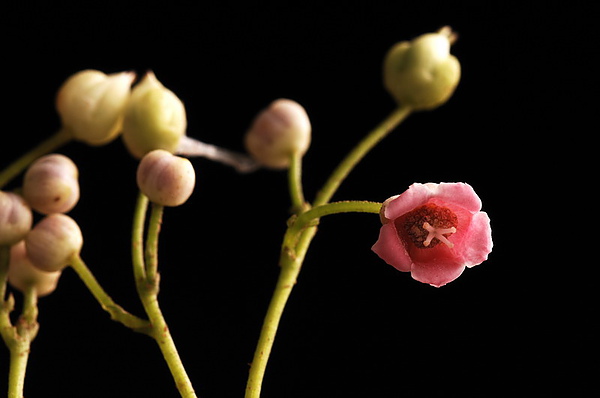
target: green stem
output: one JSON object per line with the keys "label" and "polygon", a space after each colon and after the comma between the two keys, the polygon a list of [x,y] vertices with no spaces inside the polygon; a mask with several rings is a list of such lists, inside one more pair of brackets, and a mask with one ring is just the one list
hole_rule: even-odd
{"label": "green stem", "polygon": [[12,328],[13,332],[12,337],[8,343],[10,354],[9,387],[8,385],[8,398],[23,398],[23,393],[27,364],[29,356],[31,343],[36,336],[39,328],[37,321],[37,293],[34,285],[30,285],[24,293],[24,301],[22,314],[19,318],[17,326]]}
{"label": "green stem", "polygon": [[353,212],[366,213],[372,213],[379,214],[382,204],[377,202],[363,201],[341,201],[314,207],[298,216],[288,228],[284,238],[284,248],[292,249],[296,246],[298,237],[300,232],[312,224],[317,223],[320,218],[327,215]]}
{"label": "green stem", "polygon": [[295,285],[305,256],[311,241],[318,229],[314,226],[304,230],[300,237],[295,251],[283,250],[280,259],[281,269],[277,284],[267,311],[263,324],[251,366],[247,383],[245,398],[259,398],[267,365],[282,315],[294,285]]}
{"label": "green stem", "polygon": [[7,283],[8,271],[9,260],[10,252],[10,246],[4,245],[0,245],[0,310],[2,307],[2,303],[5,301]]}
{"label": "green stem", "polygon": [[288,178],[290,197],[291,195],[292,209],[293,213],[297,213],[303,211],[307,205],[304,196],[302,184],[302,155],[297,153],[291,156],[290,166],[288,172]]}
{"label": "green stem", "polygon": [[280,260],[281,272],[264,321],[250,371],[246,391],[246,398],[259,398],[268,361],[283,312],[301,269],[305,257],[311,242],[317,231],[316,224],[320,218],[327,215],[351,212],[373,213],[378,214],[381,207],[381,203],[361,201],[348,201],[332,203],[313,208],[299,215],[288,228],[285,235]]}
{"label": "green stem", "polygon": [[12,163],[0,173],[0,189],[2,188],[10,181],[31,164],[36,159],[55,150],[70,141],[72,137],[66,130],[62,129],[23,155]]}
{"label": "green stem", "polygon": [[315,206],[322,205],[330,201],[340,185],[352,170],[364,157],[368,152],[384,138],[408,116],[411,114],[411,108],[406,106],[401,106],[396,109],[363,139],[357,145],[343,160],[331,175],[319,192],[313,204]]}
{"label": "green stem", "polygon": [[[158,302],[159,279],[156,270],[147,273],[144,258],[144,247],[143,243],[144,223],[148,205],[148,198],[140,192],[135,210],[132,237],[132,258],[138,294],[150,321],[151,327],[149,334],[155,339],[168,366],[178,389],[183,398],[195,398],[196,394],[179,355]],[[150,219],[148,244],[156,247],[158,240],[159,225],[162,218],[162,209],[155,207],[153,214]],[[156,257],[151,252],[156,249],[149,249],[148,256],[151,262],[156,261]],[[156,264],[150,264],[154,269]],[[149,274],[155,272],[154,276]]]}
{"label": "green stem", "polygon": [[144,239],[144,226],[149,200],[141,191],[139,194],[134,213],[134,218],[132,236],[132,261],[135,281],[137,285],[146,281],[146,274],[144,262],[143,237]]}
{"label": "green stem", "polygon": [[10,318],[10,314],[14,309],[14,298],[12,294],[6,299],[7,288],[8,272],[10,250],[10,246],[6,246],[0,245],[0,333],[7,347],[9,348],[15,338],[16,331],[13,326]]}
{"label": "green stem", "polygon": [[70,262],[71,266],[104,310],[110,314],[112,320],[119,322],[135,331],[148,334],[150,326],[149,322],[129,313],[120,306],[114,302],[112,298],[108,295],[98,282],[81,257],[77,254],[72,257]]}
{"label": "green stem", "polygon": [[184,367],[169,329],[158,303],[156,289],[142,289],[140,292],[140,297],[143,305],[152,325],[152,337],[156,340],[173,377],[176,385],[180,393],[183,398],[189,398],[196,397],[195,391]]}
{"label": "green stem", "polygon": [[145,248],[146,274],[148,280],[152,281],[157,278],[158,270],[158,239],[161,227],[164,210],[164,206],[152,203],[151,212],[147,235]]}

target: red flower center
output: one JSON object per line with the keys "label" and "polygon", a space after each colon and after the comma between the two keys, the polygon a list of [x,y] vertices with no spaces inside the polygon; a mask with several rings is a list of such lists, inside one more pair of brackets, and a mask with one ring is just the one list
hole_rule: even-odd
{"label": "red flower center", "polygon": [[441,243],[445,244],[452,249],[453,243],[448,240],[449,236],[456,232],[456,228],[458,224],[458,218],[454,212],[448,208],[431,203],[427,203],[407,213],[394,222],[398,231],[405,231],[409,239],[414,243],[416,247],[421,249],[432,248]]}

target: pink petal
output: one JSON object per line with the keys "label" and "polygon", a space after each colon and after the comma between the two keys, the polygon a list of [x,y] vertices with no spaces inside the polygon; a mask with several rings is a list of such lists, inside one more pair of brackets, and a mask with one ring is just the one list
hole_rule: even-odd
{"label": "pink petal", "polygon": [[435,287],[440,287],[454,280],[460,276],[464,270],[465,266],[452,261],[448,262],[438,261],[437,262],[419,263],[415,263],[411,271],[411,275],[414,279],[431,285]]}
{"label": "pink petal", "polygon": [[388,220],[393,220],[421,205],[427,202],[427,201],[432,195],[432,191],[430,185],[434,186],[438,184],[427,184],[413,183],[406,191],[399,195],[393,200],[390,201],[384,209],[384,215]]}
{"label": "pink petal", "polygon": [[393,223],[389,223],[382,226],[379,234],[379,238],[372,248],[375,253],[388,264],[403,272],[409,272],[411,269],[412,261],[406,250],[400,240],[395,227]]}
{"label": "pink petal", "polygon": [[472,267],[479,264],[488,259],[488,254],[492,251],[493,243],[491,233],[491,229],[490,220],[486,212],[478,212],[473,217],[470,226],[468,234],[465,238],[463,244],[464,249],[462,253],[463,264],[468,267]]}
{"label": "pink petal", "polygon": [[465,183],[442,183],[438,184],[431,184],[430,189],[432,190],[433,196],[442,201],[454,204],[462,207],[474,213],[481,210],[482,204],[480,199],[471,186]]}

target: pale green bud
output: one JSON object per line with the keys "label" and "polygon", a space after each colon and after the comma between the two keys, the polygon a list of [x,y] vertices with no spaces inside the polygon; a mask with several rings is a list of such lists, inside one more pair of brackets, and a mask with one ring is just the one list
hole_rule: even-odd
{"label": "pale green bud", "polygon": [[62,271],[46,272],[35,267],[31,262],[27,255],[24,241],[21,241],[10,248],[10,261],[8,273],[8,281],[13,287],[22,292],[25,293],[30,286],[34,285],[38,297],[46,296],[55,290]]}
{"label": "pale green bud", "polygon": [[401,42],[392,47],[387,54],[384,61],[384,86],[399,104],[406,105],[416,110],[432,109],[445,103],[453,93],[460,79],[461,70],[459,61],[450,53],[450,45],[455,40],[455,36],[448,26],[435,33],[424,34],[411,41]]}
{"label": "pale green bud", "polygon": [[43,214],[60,213],[64,213],[70,211],[76,204],[79,199],[80,192],[78,180],[78,169],[74,162],[66,156],[58,154],[50,154],[37,159],[28,169],[24,176],[23,185],[23,195],[26,200],[33,209]]}
{"label": "pale green bud", "polygon": [[56,99],[56,108],[61,118],[63,128],[71,134],[74,139],[82,141],[90,145],[104,145],[117,137],[121,130],[122,114],[130,94],[131,85],[136,75],[132,72],[124,72],[107,75],[97,70],[83,70],[69,77],[58,91]]}
{"label": "pale green bud", "polygon": [[305,154],[311,142],[311,124],[305,109],[295,101],[287,99],[278,99],[273,102],[265,109],[257,115],[245,137],[245,147],[254,159],[263,166],[275,169],[285,169],[289,166],[292,155],[297,154],[301,156]]}
{"label": "pale green bud", "polygon": [[146,154],[142,159],[138,167],[137,174],[137,183],[140,190],[145,195],[154,203],[165,206],[178,206],[186,202],[193,192],[195,184],[195,172],[191,163],[188,159],[176,156],[167,151],[159,149]]}
{"label": "pale green bud", "polygon": [[71,217],[59,213],[55,213],[45,217],[33,227],[25,239],[27,254],[33,265],[43,271],[50,272],[54,272],[62,269],[68,265],[71,258],[79,253],[83,244],[83,239],[81,231],[78,225]]}
{"label": "pale green bud", "polygon": [[33,215],[31,209],[24,199],[15,193],[0,191],[0,246],[10,246],[22,240],[30,230],[33,222]]}
{"label": "pale green bud", "polygon": [[152,150],[161,149],[174,153],[177,149],[181,138],[185,135],[187,124],[186,114],[184,106],[180,99],[171,91],[164,87],[156,78],[152,72],[148,72],[141,82],[133,88],[131,98],[125,111],[123,126],[123,140],[127,148],[132,155],[139,159]]}

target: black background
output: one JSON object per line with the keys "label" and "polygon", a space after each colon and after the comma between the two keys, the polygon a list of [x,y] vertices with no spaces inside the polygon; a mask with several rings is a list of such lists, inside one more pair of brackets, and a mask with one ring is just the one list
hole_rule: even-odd
{"label": "black background", "polygon": [[[255,114],[276,98],[289,97],[305,105],[313,126],[313,141],[304,163],[304,185],[310,200],[342,156],[395,106],[381,85],[381,59],[392,44],[450,24],[460,36],[452,51],[462,63],[463,78],[453,98],[438,110],[414,114],[363,161],[334,198],[382,201],[405,190],[413,182],[465,181],[475,188],[491,218],[495,247],[488,260],[440,290],[420,283],[384,264],[370,249],[378,235],[379,221],[374,215],[340,215],[324,219],[284,315],[264,383],[263,397],[332,397],[543,396],[563,386],[570,394],[589,393],[589,357],[593,352],[588,338],[599,331],[585,289],[579,285],[591,266],[561,259],[575,238],[554,225],[575,210],[559,206],[565,187],[574,192],[568,158],[579,153],[582,137],[575,112],[586,103],[581,89],[589,90],[596,74],[580,64],[595,51],[586,20],[590,12],[572,2],[394,2],[325,3],[235,2],[90,3],[2,6],[3,118],[0,167],[60,128],[53,102],[57,88],[71,74],[88,67],[106,72],[153,70],[160,81],[184,101],[188,115],[188,135],[241,152],[244,132]],[[242,397],[258,333],[278,272],[278,252],[289,208],[285,173],[262,170],[248,176],[203,159],[194,159],[198,183],[189,203],[166,211],[160,245],[161,305],[194,385],[200,397]],[[110,321],[71,269],[65,271],[56,292],[40,301],[40,332],[32,347],[25,388],[26,397],[174,397],[178,395],[155,342]],[[144,314],[135,293],[130,264],[129,243],[133,208],[136,198],[135,163],[118,140],[99,149],[72,142],[59,151],[73,157],[80,169],[82,199],[70,215],[80,223],[86,241],[81,255],[113,299],[136,314]],[[0,347],[0,374],[6,374],[9,351]]]}

